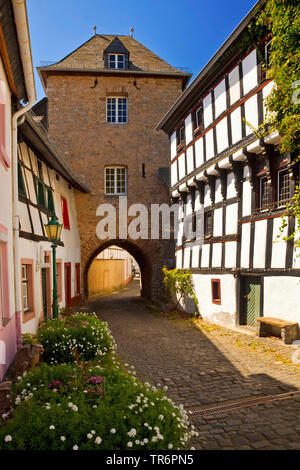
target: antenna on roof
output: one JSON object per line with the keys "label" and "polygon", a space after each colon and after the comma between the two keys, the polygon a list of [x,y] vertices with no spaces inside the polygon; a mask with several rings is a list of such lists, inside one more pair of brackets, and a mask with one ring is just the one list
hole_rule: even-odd
{"label": "antenna on roof", "polygon": [[96,37],[97,26],[93,26],[94,34]]}
{"label": "antenna on roof", "polygon": [[130,32],[130,36],[133,37],[134,29],[135,28],[131,27]]}

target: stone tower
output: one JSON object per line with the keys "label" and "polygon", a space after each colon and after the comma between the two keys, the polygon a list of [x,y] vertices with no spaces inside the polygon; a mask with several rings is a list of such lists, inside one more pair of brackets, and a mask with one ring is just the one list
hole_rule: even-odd
{"label": "stone tower", "polygon": [[[81,242],[82,261],[81,266],[85,289],[87,294],[87,273],[92,260],[104,249],[111,245],[121,246],[132,254],[140,265],[142,277],[142,295],[154,299],[160,295],[162,266],[173,264],[171,243],[167,240],[162,240],[119,238],[99,240],[96,235],[96,226],[100,219],[96,215],[96,209],[100,204],[107,203],[114,205],[118,215],[119,195],[127,195],[128,207],[136,203],[145,205],[150,211],[150,204],[169,203],[168,180],[161,176],[167,174],[169,148],[167,136],[155,130],[157,124],[185,88],[190,78],[189,74],[172,67],[130,36],[96,35],[59,62],[38,69],[48,100],[48,116],[49,134],[64,153],[67,163],[83,180],[92,191],[88,194],[76,194],[77,215]],[[149,238],[151,232],[149,218]]]}

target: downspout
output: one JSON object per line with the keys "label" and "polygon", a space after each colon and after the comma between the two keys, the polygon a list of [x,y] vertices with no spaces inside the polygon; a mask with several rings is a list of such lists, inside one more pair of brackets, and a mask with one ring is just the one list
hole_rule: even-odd
{"label": "downspout", "polygon": [[14,113],[12,120],[12,160],[13,182],[13,220],[14,242],[14,264],[15,286],[15,310],[16,332],[17,350],[22,346],[21,325],[22,302],[21,301],[21,283],[20,260],[19,235],[19,222],[20,220],[18,208],[18,138],[18,119],[33,107],[36,100],[36,95],[33,69],[31,51],[26,4],[25,0],[12,0],[16,27],[22,63],[28,102],[26,106]]}

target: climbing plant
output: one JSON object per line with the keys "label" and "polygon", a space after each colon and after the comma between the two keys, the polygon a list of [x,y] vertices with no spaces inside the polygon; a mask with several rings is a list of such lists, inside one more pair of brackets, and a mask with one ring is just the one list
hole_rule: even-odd
{"label": "climbing plant", "polygon": [[[286,216],[282,215],[282,223],[279,229],[279,233],[278,238],[281,238],[286,241],[294,240],[294,244],[295,248],[300,250],[300,236],[299,238],[300,230],[300,183],[298,183],[295,188],[295,192],[293,198],[292,196],[291,202],[287,204],[287,212],[290,217],[295,217],[295,228],[294,232],[289,235],[284,235],[287,225],[287,220]],[[297,255],[300,256],[300,253]]]}
{"label": "climbing plant", "polygon": [[164,276],[163,280],[163,284],[168,294],[170,299],[173,304],[173,308],[176,309],[178,308],[182,300],[186,296],[191,298],[194,302],[196,309],[196,314],[198,311],[198,301],[196,296],[192,279],[192,274],[190,270],[186,269],[176,269],[168,270],[165,266],[162,271]]}

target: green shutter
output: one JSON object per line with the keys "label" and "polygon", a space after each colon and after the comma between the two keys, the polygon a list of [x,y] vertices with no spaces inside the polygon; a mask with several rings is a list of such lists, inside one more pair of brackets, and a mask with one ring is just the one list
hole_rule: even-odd
{"label": "green shutter", "polygon": [[42,208],[46,209],[45,192],[44,184],[41,180],[37,179],[37,196],[38,206],[39,204]]}
{"label": "green shutter", "polygon": [[53,196],[52,190],[48,188],[47,190],[48,202],[48,209],[51,214],[55,214],[55,210]]}

